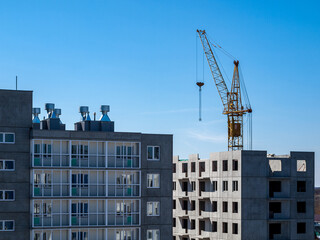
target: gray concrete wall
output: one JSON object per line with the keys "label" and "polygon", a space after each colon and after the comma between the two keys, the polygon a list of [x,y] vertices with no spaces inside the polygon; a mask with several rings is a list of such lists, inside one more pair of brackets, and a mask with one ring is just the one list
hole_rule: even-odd
{"label": "gray concrete wall", "polygon": [[[141,143],[141,194],[142,199],[141,202],[141,239],[146,239],[147,229],[160,229],[160,240],[172,239],[172,163],[173,148],[172,145],[173,141],[171,135],[142,134]],[[155,188],[153,189],[147,188],[147,173],[160,173],[160,188]],[[146,207],[149,201],[160,201],[160,216],[147,216]],[[160,161],[147,161],[147,146],[160,146]]]}
{"label": "gray concrete wall", "polygon": [[15,220],[15,231],[11,232],[4,232],[0,231],[0,239],[4,239],[8,240],[13,239],[26,239],[30,232],[30,206],[29,202],[30,194],[30,176],[29,172],[30,166],[30,129],[32,125],[32,91],[22,91],[0,90],[0,132],[11,132],[15,133],[15,144],[8,144],[0,143],[0,159],[9,159],[15,161],[15,171],[0,171],[0,190],[15,190],[15,201],[6,202],[0,202],[0,220]]}

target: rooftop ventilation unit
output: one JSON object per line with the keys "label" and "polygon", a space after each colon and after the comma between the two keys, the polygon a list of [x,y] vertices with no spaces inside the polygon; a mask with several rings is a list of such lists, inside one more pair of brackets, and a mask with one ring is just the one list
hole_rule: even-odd
{"label": "rooftop ventilation unit", "polygon": [[110,106],[108,105],[101,105],[100,111],[102,112],[102,117],[101,115],[100,121],[109,122],[111,121],[107,114],[110,110]]}
{"label": "rooftop ventilation unit", "polygon": [[89,107],[87,106],[80,106],[79,111],[81,113],[82,121],[91,121],[91,119],[89,115]]}
{"label": "rooftop ventilation unit", "polygon": [[41,109],[39,108],[32,108],[32,112],[33,116],[32,123],[40,123],[40,120],[38,116],[41,112]]}
{"label": "rooftop ventilation unit", "polygon": [[54,111],[56,117],[57,117],[58,119],[61,114],[61,109],[55,108]]}
{"label": "rooftop ventilation unit", "polygon": [[52,103],[47,103],[46,102],[45,107],[46,112],[47,110],[48,118],[56,118],[54,111],[54,109],[55,105]]}
{"label": "rooftop ventilation unit", "polygon": [[[56,108],[54,109],[54,113],[56,117],[56,118],[60,118],[61,113],[61,109]],[[60,124],[62,124],[61,120],[60,119]]]}

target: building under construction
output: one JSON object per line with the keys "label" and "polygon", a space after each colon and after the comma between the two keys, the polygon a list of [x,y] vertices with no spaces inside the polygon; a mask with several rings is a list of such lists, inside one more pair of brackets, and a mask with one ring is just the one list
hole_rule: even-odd
{"label": "building under construction", "polygon": [[174,156],[173,165],[173,240],[191,240],[210,239],[225,240],[229,239],[236,240],[265,240],[269,239],[282,240],[314,239],[314,152],[292,152],[288,155],[277,156],[268,154],[264,151],[230,151],[226,152],[212,153],[209,159],[200,159],[198,154],[190,155],[188,159],[180,159]]}

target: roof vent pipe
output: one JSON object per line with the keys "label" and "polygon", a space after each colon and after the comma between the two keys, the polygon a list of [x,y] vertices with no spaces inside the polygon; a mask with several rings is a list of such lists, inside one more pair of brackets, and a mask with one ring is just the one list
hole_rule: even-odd
{"label": "roof vent pipe", "polygon": [[54,111],[56,117],[57,117],[58,119],[61,114],[61,109],[55,108]]}
{"label": "roof vent pipe", "polygon": [[102,112],[102,117],[101,115],[100,121],[111,121],[107,114],[110,110],[110,106],[108,105],[101,105],[100,111]]}
{"label": "roof vent pipe", "polygon": [[[54,109],[54,113],[56,117],[56,118],[60,118],[61,113],[61,109],[56,108]],[[61,120],[60,119],[60,124],[62,124]]]}
{"label": "roof vent pipe", "polygon": [[41,109],[39,108],[32,108],[33,119],[32,120],[33,123],[40,123],[40,120],[38,116],[41,112]]}
{"label": "roof vent pipe", "polygon": [[45,106],[45,110],[47,111],[48,117],[49,118],[55,118],[54,107],[55,105],[52,103],[46,103]]}
{"label": "roof vent pipe", "polygon": [[[81,113],[82,121],[88,120],[87,119],[87,113],[89,117],[89,107],[87,106],[80,106],[79,111]],[[90,117],[89,118],[90,120]]]}

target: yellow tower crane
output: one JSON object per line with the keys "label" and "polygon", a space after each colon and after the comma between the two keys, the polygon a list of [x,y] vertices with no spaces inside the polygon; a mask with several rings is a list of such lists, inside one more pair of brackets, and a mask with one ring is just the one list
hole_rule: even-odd
{"label": "yellow tower crane", "polygon": [[[219,93],[224,109],[222,114],[227,115],[228,121],[228,150],[243,150],[243,116],[248,113],[253,113],[248,99],[248,103],[246,106],[242,106],[241,91],[245,86],[240,84],[239,69],[239,61],[235,60],[234,63],[234,70],[230,93],[227,87],[222,74],[218,65],[206,33],[205,30],[197,30],[197,32],[201,41],[205,55],[209,65],[214,81]],[[200,92],[204,82],[197,82]]]}

